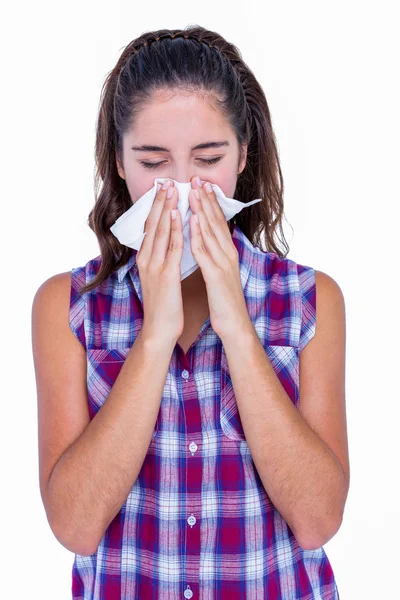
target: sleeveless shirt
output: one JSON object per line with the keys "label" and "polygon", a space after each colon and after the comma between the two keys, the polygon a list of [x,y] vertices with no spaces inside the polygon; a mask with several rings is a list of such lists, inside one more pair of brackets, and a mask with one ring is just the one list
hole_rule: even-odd
{"label": "sleeveless shirt", "polygon": [[[207,318],[186,355],[178,342],[173,350],[158,414],[145,460],[125,502],[104,533],[95,553],[89,556],[75,554],[72,570],[72,600],[263,600],[340,600],[332,568],[323,547],[309,551],[300,547],[291,529],[269,498],[252,459],[241,422],[224,347]],[[316,318],[316,290],[314,269],[255,247],[236,224],[231,238],[238,251],[241,283],[250,319],[282,386],[295,406],[299,408],[299,354],[315,334]],[[135,249],[129,261],[111,274],[100,286],[82,295],[78,293],[80,287],[94,278],[101,265],[101,255],[84,265],[71,270],[70,328],[86,350],[88,408],[92,420],[102,407],[141,328],[143,320],[142,294]]]}

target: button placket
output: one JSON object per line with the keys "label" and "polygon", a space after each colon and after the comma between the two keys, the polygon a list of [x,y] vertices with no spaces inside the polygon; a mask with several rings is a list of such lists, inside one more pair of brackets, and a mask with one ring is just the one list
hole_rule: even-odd
{"label": "button placket", "polygon": [[[186,448],[186,489],[188,496],[188,500],[186,504],[186,511],[185,554],[187,561],[189,554],[190,560],[186,578],[191,581],[192,589],[188,583],[184,595],[185,598],[199,597],[196,593],[198,586],[200,551],[200,534],[199,523],[194,512],[190,512],[190,509],[199,511],[198,501],[193,502],[189,499],[193,494],[193,498],[197,495],[201,485],[201,467],[198,460],[194,462],[190,462],[190,458],[194,457],[198,449],[198,444],[190,436],[198,436],[201,432],[201,415],[199,399],[193,375],[187,368],[180,371],[185,384],[182,384],[183,404],[183,411],[185,422],[186,440],[185,444]],[[193,563],[195,558],[197,559],[197,564]]]}

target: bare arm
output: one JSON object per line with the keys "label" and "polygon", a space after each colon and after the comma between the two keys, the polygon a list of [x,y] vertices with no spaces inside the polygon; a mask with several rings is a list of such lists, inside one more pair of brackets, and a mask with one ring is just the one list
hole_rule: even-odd
{"label": "bare arm", "polygon": [[72,552],[88,555],[95,551],[104,532],[125,501],[139,473],[148,449],[159,409],[171,357],[176,341],[160,337],[156,340],[150,333],[142,329],[127,357],[107,399],[91,421],[88,415],[86,385],[86,352],[69,328],[66,315],[69,305],[70,276],[68,272],[49,279],[39,289],[34,300],[32,317],[34,354],[39,403],[39,419],[42,471],[41,490],[50,524],[57,539]]}
{"label": "bare arm", "polygon": [[89,417],[86,377],[86,351],[69,327],[70,272],[50,277],[37,291],[32,306],[32,341],[38,396],[40,490],[50,525],[57,539],[70,550],[79,554],[92,554],[108,526],[123,505],[138,475],[149,447],[161,401],[172,352],[183,330],[184,320],[180,266],[183,250],[183,237],[180,211],[172,221],[171,210],[177,207],[178,196],[174,185],[169,198],[166,185],[157,192],[145,225],[146,236],[136,258],[140,276],[145,316],[142,329],[129,353],[107,398],[93,419]]}
{"label": "bare arm", "polygon": [[[317,294],[317,332],[300,354],[300,402],[298,410],[285,390],[250,321],[229,337],[221,339],[225,348],[236,398],[245,436],[264,487],[274,505],[291,528],[299,543],[304,549],[311,550],[321,547],[335,535],[342,522],[349,487],[350,473],[346,421],[345,388],[345,307],[343,295],[337,283],[325,273],[316,270]],[[272,357],[279,367],[284,368],[285,359]],[[239,348],[237,343],[239,334],[243,339]]]}

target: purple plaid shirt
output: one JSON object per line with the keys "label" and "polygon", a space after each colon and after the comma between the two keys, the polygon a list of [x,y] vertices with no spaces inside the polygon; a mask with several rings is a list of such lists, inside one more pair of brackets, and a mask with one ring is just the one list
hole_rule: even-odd
{"label": "purple plaid shirt", "polygon": [[[332,568],[324,549],[305,550],[300,547],[291,529],[272,503],[261,482],[246,441],[235,397],[224,347],[212,328],[208,317],[186,355],[177,342],[172,354],[159,411],[145,460],[125,502],[106,530],[95,553],[89,556],[75,555],[72,571],[72,599],[77,600],[244,600],[338,600],[339,596]],[[250,318],[280,381],[296,408],[299,404],[299,354],[315,333],[316,315],[315,270],[253,246],[236,224],[231,238],[239,253],[240,276]],[[140,280],[135,259],[137,251],[133,249],[129,262],[113,273],[97,288],[79,297],[77,291],[81,285],[92,280],[100,266],[101,256],[92,259],[84,266],[72,269],[70,308],[70,327],[85,348],[87,355],[87,392],[91,420],[101,409],[142,326],[143,314]]]}

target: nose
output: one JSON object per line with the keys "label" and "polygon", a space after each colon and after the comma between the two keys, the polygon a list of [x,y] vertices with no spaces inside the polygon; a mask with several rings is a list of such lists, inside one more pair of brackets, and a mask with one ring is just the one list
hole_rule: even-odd
{"label": "nose", "polygon": [[[180,183],[195,183],[194,181],[197,176],[198,175],[191,175],[191,176],[184,173],[172,173],[165,177],[168,177],[177,181]],[[202,185],[203,184],[205,180],[202,180],[200,176],[199,175],[200,181],[200,185]]]}

